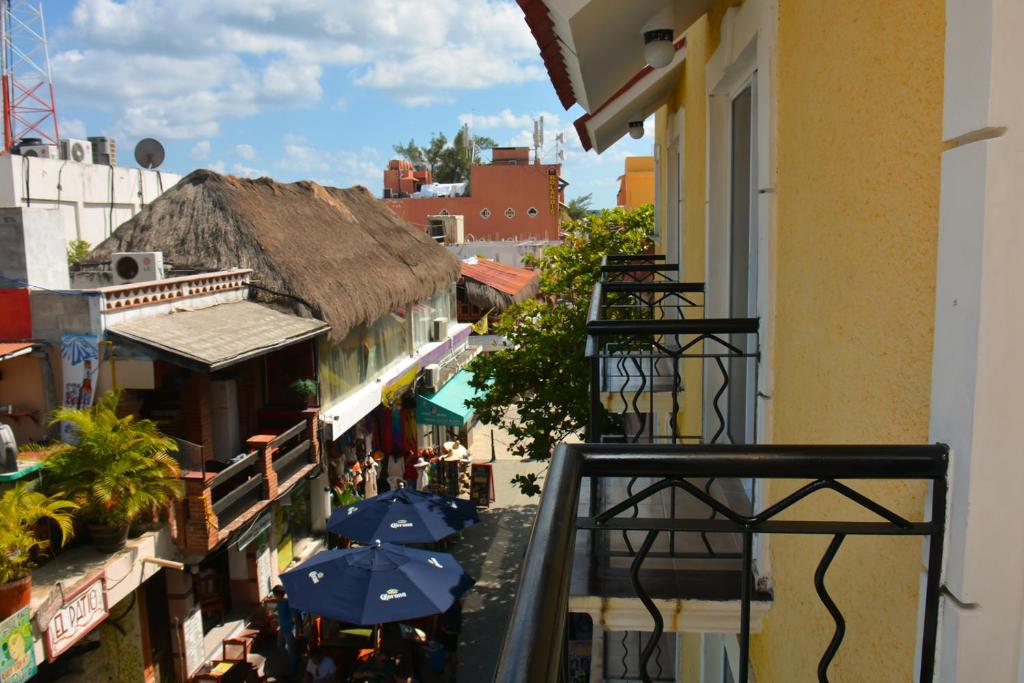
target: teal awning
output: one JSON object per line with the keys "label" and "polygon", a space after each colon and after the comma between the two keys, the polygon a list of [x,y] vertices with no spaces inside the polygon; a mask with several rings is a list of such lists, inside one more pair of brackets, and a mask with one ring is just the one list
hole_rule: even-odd
{"label": "teal awning", "polygon": [[477,397],[479,393],[468,384],[473,374],[467,370],[460,370],[435,394],[421,394],[417,396],[416,420],[418,424],[458,427],[468,424],[473,419],[473,410],[466,404],[467,400]]}

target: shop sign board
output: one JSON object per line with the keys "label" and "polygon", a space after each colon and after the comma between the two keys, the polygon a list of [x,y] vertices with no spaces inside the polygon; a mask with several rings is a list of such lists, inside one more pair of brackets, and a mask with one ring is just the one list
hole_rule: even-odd
{"label": "shop sign board", "polygon": [[549,213],[552,215],[557,215],[559,204],[559,179],[555,168],[550,168],[548,171],[549,193]]}
{"label": "shop sign board", "polygon": [[262,600],[270,595],[271,589],[271,553],[269,545],[262,545],[258,551],[256,565],[257,580],[259,599]]}
{"label": "shop sign board", "polygon": [[203,663],[204,659],[202,614],[199,608],[194,608],[181,624],[182,632],[182,642],[184,646],[185,666],[190,678],[200,667]]}
{"label": "shop sign board", "polygon": [[394,408],[400,405],[401,397],[414,386],[419,370],[419,365],[415,364],[407,370],[384,386],[382,390],[381,403],[388,408]]}
{"label": "shop sign board", "polygon": [[31,626],[31,608],[26,606],[0,623],[0,683],[22,683],[32,678],[38,671],[34,653]]}
{"label": "shop sign board", "polygon": [[64,603],[50,619],[47,626],[45,642],[47,658],[51,662],[86,635],[109,615],[106,599],[105,583],[102,574],[65,599]]}

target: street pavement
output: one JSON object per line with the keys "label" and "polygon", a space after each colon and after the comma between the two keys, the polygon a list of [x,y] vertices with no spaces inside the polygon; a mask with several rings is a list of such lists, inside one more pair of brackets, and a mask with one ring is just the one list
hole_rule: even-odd
{"label": "street pavement", "polygon": [[458,653],[459,661],[457,680],[464,683],[485,683],[492,680],[502,642],[518,587],[519,571],[532,528],[540,496],[526,497],[510,482],[514,475],[546,472],[547,463],[524,460],[508,452],[507,445],[512,441],[505,432],[489,425],[477,425],[471,437],[471,455],[476,460],[488,460],[490,456],[490,431],[494,430],[496,460],[493,467],[496,501],[487,509],[481,511],[481,522],[463,532],[460,538],[451,540],[448,549],[477,582],[463,600],[463,623]]}

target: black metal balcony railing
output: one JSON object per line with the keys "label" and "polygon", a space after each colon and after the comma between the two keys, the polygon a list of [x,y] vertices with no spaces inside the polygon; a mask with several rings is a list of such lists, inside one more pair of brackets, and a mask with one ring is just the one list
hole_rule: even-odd
{"label": "black metal balcony railing", "polygon": [[[704,444],[749,442],[756,419],[758,319],[704,319],[704,283],[674,282],[666,276],[677,269],[654,255],[608,259],[602,267],[602,277],[595,287],[588,316],[586,353],[591,365],[591,396],[587,440],[591,443],[631,443]],[[733,576],[740,571],[740,536],[701,533],[696,546],[692,539],[672,531],[648,554],[657,560],[644,568],[648,581],[672,584],[680,566],[690,572],[688,586],[700,586],[704,592],[686,597],[720,598],[729,595]],[[606,595],[627,580],[628,559],[634,558],[644,536],[624,530],[617,536],[591,534],[586,554],[589,562],[588,594]],[[706,494],[749,514],[754,508],[755,481],[712,477],[698,483]],[[590,509],[633,495],[638,488],[653,483],[637,475],[626,480],[593,480],[588,491]],[[677,487],[669,487],[654,503],[669,511],[668,518],[692,512],[693,502],[679,498]],[[632,506],[632,516],[639,516],[639,506]],[[684,407],[684,393],[691,394]],[[653,272],[657,279],[645,278]]]}
{"label": "black metal balcony railing", "polygon": [[[824,579],[846,536],[920,537],[927,540],[926,580],[919,671],[921,682],[933,679],[947,489],[948,449],[942,445],[916,446],[810,446],[742,445],[586,444],[559,446],[554,455],[521,574],[520,583],[494,681],[501,683],[525,683],[566,681],[566,628],[577,529],[606,534],[617,531],[638,531],[645,537],[632,561],[630,574],[633,590],[651,616],[653,633],[640,657],[641,680],[652,681],[646,669],[664,628],[663,618],[644,583],[641,569],[661,533],[724,533],[741,535],[741,570],[737,577],[739,601],[739,664],[736,676],[740,683],[747,682],[752,602],[758,598],[753,538],[760,534],[806,534],[832,537],[814,575],[814,588],[835,623],[834,635],[818,662],[818,681],[827,681],[829,665],[843,642],[846,626],[842,612],[830,596]],[[706,493],[695,481],[718,477],[799,480],[794,492],[756,513],[741,512]],[[929,482],[930,516],[913,522],[891,510],[884,503],[865,496],[843,480],[889,480]],[[580,515],[581,489],[589,479],[638,477],[651,477],[654,483],[614,505]],[[714,518],[699,514],[669,519],[622,516],[626,512],[666,487],[676,489],[716,514]],[[831,494],[875,515],[876,521],[792,518],[794,505],[805,498]]]}
{"label": "black metal balcony railing", "polygon": [[678,268],[676,264],[667,263],[664,255],[654,254],[641,254],[639,255],[607,255],[602,259],[601,270],[601,280],[606,282],[619,281],[647,282],[662,281],[674,281]]}
{"label": "black metal balcony railing", "polygon": [[[591,409],[587,435],[588,442],[744,443],[756,419],[757,365],[759,359],[758,322],[757,318],[726,318],[708,319],[704,317],[704,283],[673,282],[669,277],[678,267],[661,262],[657,256],[647,255],[635,257],[609,257],[601,268],[601,279],[595,286],[588,315],[586,353],[591,369]],[[684,390],[700,395],[697,412],[706,414],[696,432],[686,433],[679,420]],[[690,373],[700,386],[686,387],[687,366],[695,371]],[[658,414],[668,416],[662,423],[657,420]],[[656,275],[658,279],[643,279],[648,275]]]}

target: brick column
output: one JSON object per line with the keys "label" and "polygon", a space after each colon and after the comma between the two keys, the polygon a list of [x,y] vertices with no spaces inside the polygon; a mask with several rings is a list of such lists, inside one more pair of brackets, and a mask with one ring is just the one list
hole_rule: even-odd
{"label": "brick column", "polygon": [[178,527],[184,531],[183,548],[187,554],[204,555],[218,542],[218,520],[212,509],[212,492],[207,483],[216,475],[190,472],[183,475],[185,483],[184,513],[185,519]]}
{"label": "brick column", "polygon": [[264,497],[269,500],[276,499],[278,488],[277,474],[273,467],[273,457],[277,450],[270,445],[275,437],[271,435],[256,435],[249,438],[246,442],[247,453],[254,451],[258,453],[257,464],[264,476]]}

